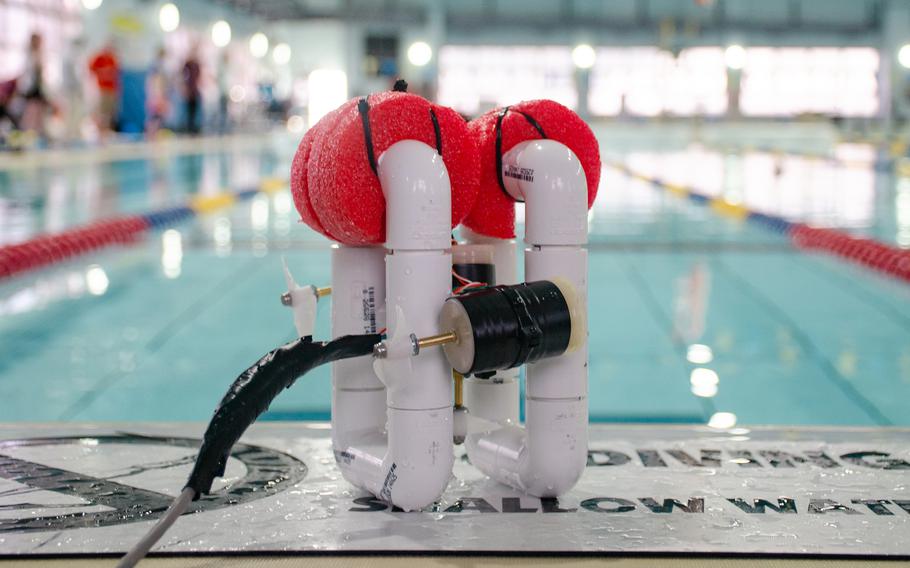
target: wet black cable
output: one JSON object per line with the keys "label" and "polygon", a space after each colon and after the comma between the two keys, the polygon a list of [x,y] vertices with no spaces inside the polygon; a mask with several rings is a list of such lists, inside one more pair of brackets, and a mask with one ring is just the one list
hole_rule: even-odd
{"label": "wet black cable", "polygon": [[268,406],[282,390],[289,387],[301,376],[318,366],[331,362],[372,353],[373,346],[383,340],[379,334],[343,336],[329,342],[313,342],[311,336],[298,339],[269,352],[237,378],[221,401],[205,432],[197,461],[185,486],[197,491],[194,500],[210,491],[214,479],[223,475],[230,450],[243,433]]}
{"label": "wet black cable", "polygon": [[223,476],[231,449],[250,425],[265,411],[282,390],[293,385],[298,378],[313,369],[326,363],[371,354],[374,346],[383,339],[379,334],[343,336],[328,342],[314,342],[311,336],[299,338],[269,352],[241,374],[232,384],[218,406],[203,436],[203,441],[193,469],[180,495],[168,510],[167,514],[122,559],[117,568],[131,567],[140,561],[180,515],[188,509],[189,503],[210,492],[215,478]]}

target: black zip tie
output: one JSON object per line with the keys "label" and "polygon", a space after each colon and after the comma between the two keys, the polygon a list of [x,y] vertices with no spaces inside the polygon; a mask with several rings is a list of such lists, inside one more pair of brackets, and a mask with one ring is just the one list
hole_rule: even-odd
{"label": "black zip tie", "polygon": [[443,150],[442,143],[442,139],[441,132],[437,116],[433,108],[431,106],[430,111],[430,115],[434,130],[435,135],[436,147],[438,153],[441,157]]}
{"label": "black zip tie", "polygon": [[[507,190],[504,183],[502,172],[502,121],[511,108],[507,106],[502,109],[497,118],[495,129],[496,136],[495,143],[496,161],[497,181],[502,192],[510,199],[523,204],[524,200],[515,199]],[[519,111],[514,111],[523,116],[526,120],[538,133],[542,139],[548,139],[541,125],[535,119],[525,112]]]}
{"label": "black zip tie", "polygon": [[502,192],[510,199],[514,199],[508,192],[505,187],[502,175],[502,121],[508,112],[510,107],[506,105],[500,112],[497,117],[495,128],[495,144],[496,170],[498,183]]}
{"label": "black zip tie", "polygon": [[408,83],[403,79],[399,79],[395,82],[392,90],[396,92],[407,92],[408,87]]}
{"label": "black zip tie", "polygon": [[367,98],[366,97],[359,99],[358,106],[358,110],[360,115],[363,128],[367,157],[371,168],[376,175],[378,175],[378,171],[373,146],[372,137],[369,119],[369,113],[370,107]]}
{"label": "black zip tie", "polygon": [[538,132],[542,139],[548,139],[541,125],[532,117],[528,114],[524,112],[520,111],[514,111],[522,115],[531,126]]}

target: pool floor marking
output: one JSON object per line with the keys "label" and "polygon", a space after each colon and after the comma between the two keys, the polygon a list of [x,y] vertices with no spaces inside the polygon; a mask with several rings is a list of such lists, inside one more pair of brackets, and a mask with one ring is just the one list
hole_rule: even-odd
{"label": "pool floor marking", "polygon": [[[674,339],[675,323],[670,315],[664,310],[650,286],[648,281],[627,255],[623,263],[625,267],[624,273],[640,296],[648,311],[654,319],[660,323],[662,329],[666,330],[667,339],[676,358],[676,362],[680,364],[680,368],[688,370],[690,366],[683,351],[686,347],[686,342]],[[711,398],[692,395],[696,400],[701,408],[703,421],[705,422],[717,411]],[[688,380],[689,372],[679,373],[680,380]]]}
{"label": "pool floor marking", "polygon": [[[453,479],[439,501],[422,512],[403,513],[346,484],[333,462],[328,424],[272,423],[254,425],[227,464],[227,478],[212,497],[228,503],[182,516],[155,551],[163,554],[269,552],[309,553],[402,552],[526,552],[602,554],[687,553],[701,555],[730,554],[910,558],[910,539],[900,537],[910,530],[910,489],[905,482],[910,466],[910,429],[740,428],[718,430],[705,427],[591,426],[587,468],[576,488],[558,498],[533,498],[491,481],[469,464],[462,448],[457,448]],[[203,424],[144,424],[117,425],[0,426],[0,452],[9,462],[47,472],[70,471],[77,480],[116,478],[118,499],[135,505],[121,522],[93,523],[99,510],[91,484],[51,483],[0,467],[0,531],[3,556],[92,555],[122,552],[144,533],[160,512],[158,502],[144,503],[139,495],[174,495],[182,484],[189,466],[184,459]],[[259,467],[263,486],[247,483],[249,467]]]}
{"label": "pool floor marking", "polygon": [[823,376],[876,424],[880,426],[889,426],[893,423],[874,403],[867,398],[851,383],[844,377],[812,339],[810,335],[802,328],[790,314],[750,281],[730,268],[723,262],[719,260],[713,265],[730,279],[735,281],[738,288],[751,297],[755,302],[764,306],[772,316],[789,329],[805,353],[815,360],[816,364],[823,371]]}
{"label": "pool floor marking", "polygon": [[[169,341],[173,339],[178,331],[194,318],[199,317],[202,313],[228,298],[232,289],[241,284],[256,273],[252,268],[258,263],[258,259],[254,258],[248,260],[200,294],[196,299],[172,318],[151,337],[142,348],[141,355],[146,356],[155,354]],[[105,374],[88,390],[69,404],[59,416],[59,420],[73,420],[84,410],[105,393],[112,386],[123,379],[130,380],[130,375],[117,368]],[[136,365],[144,364],[144,359],[140,358]]]}

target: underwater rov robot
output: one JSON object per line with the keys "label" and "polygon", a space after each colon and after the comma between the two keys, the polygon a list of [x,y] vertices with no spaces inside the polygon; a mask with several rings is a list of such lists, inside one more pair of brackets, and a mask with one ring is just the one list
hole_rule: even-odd
{"label": "underwater rov robot", "polygon": [[[300,338],[265,355],[233,382],[206,430],[195,467],[179,497],[147,535],[121,561],[120,566],[132,566],[142,558],[174,521],[223,474],[232,445],[280,392],[317,365],[332,363],[332,442],[337,465],[348,482],[408,512],[432,505],[443,493],[452,475],[455,443],[464,443],[472,464],[495,480],[538,497],[555,497],[572,488],[584,470],[587,453],[587,212],[595,196],[600,174],[599,150],[591,129],[572,111],[552,101],[530,101],[486,114],[468,124],[452,110],[405,92],[402,80],[393,91],[349,101],[314,125],[302,139],[292,165],[291,188],[303,222],[337,243],[332,248],[332,287],[297,286],[286,267],[287,291],[281,301],[291,307]],[[525,202],[525,282],[516,282],[515,202]],[[332,294],[332,337],[328,342],[313,341],[317,301]],[[527,365],[526,424],[518,424],[518,368]],[[468,244],[453,243],[451,230],[464,221]]]}

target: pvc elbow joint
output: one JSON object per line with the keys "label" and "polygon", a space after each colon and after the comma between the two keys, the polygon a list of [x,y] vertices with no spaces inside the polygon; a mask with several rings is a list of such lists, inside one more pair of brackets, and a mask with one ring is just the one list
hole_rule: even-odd
{"label": "pvc elbow joint", "polygon": [[528,141],[518,144],[503,156],[503,181],[507,191],[515,200],[527,202],[525,214],[525,243],[535,245],[583,245],[587,243],[587,204],[588,194],[586,177],[580,161],[568,147],[556,141],[544,139]]}
{"label": "pvc elbow joint", "polygon": [[467,436],[466,446],[471,463],[495,480],[537,497],[553,497],[563,494],[572,488],[584,472],[587,460],[587,399],[575,400],[526,400],[526,427],[510,425]]}

